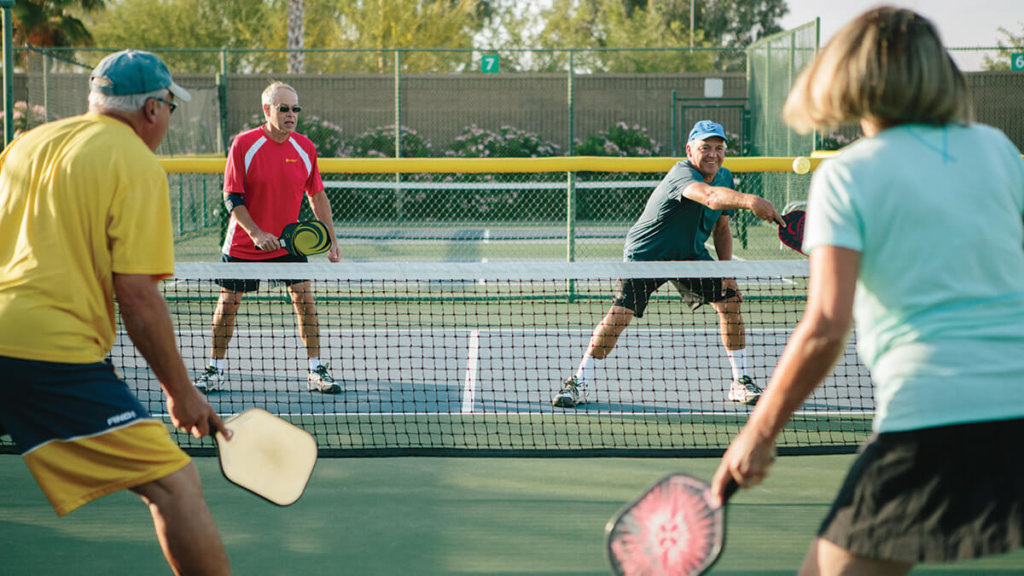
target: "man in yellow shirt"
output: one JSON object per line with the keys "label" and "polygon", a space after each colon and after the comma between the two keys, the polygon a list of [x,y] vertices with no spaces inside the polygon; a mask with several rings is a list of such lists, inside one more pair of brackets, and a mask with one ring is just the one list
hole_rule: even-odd
{"label": "man in yellow shirt", "polygon": [[173,249],[167,177],[154,153],[166,134],[172,111],[190,95],[173,81],[164,61],[147,52],[121,51],[102,60],[90,77],[89,113],[43,125],[17,138],[0,156],[0,375],[0,427],[11,435],[34,477],[58,514],[64,515],[98,497],[127,488],[139,494],[149,507],[165,557],[176,574],[230,574],[227,556],[204,498],[197,470],[161,421],[152,417],[104,359],[115,339],[115,295],[125,329],[162,384],[173,425],[198,437],[226,430],[217,414],[192,384],[176,346],[171,318],[157,282],[173,274]]}

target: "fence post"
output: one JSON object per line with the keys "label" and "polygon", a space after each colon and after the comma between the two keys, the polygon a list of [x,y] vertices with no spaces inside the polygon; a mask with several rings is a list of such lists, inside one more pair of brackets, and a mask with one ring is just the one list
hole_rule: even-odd
{"label": "fence post", "polygon": [[4,148],[13,140],[14,127],[13,116],[13,70],[14,66],[13,57],[13,39],[12,9],[15,4],[15,0],[0,0],[0,6],[3,16],[3,84],[4,142]]}
{"label": "fence post", "polygon": [[[402,158],[401,145],[401,130],[402,116],[401,93],[401,61],[402,49],[396,49],[394,70],[395,82],[395,158]],[[395,205],[396,221],[400,223],[404,220],[404,195],[401,185],[401,173],[395,173]]]}
{"label": "fence post", "polygon": [[[576,216],[576,172],[567,172],[567,179],[567,262],[575,262]],[[567,89],[568,111],[568,155],[572,156],[574,152],[574,91],[574,51],[570,50],[569,55]],[[568,279],[566,285],[568,301],[574,301],[574,280]]]}
{"label": "fence post", "polygon": [[227,71],[227,58],[226,49],[222,48],[220,52],[220,70],[215,79],[217,91],[219,114],[218,135],[219,153],[226,155],[229,147],[228,123]]}

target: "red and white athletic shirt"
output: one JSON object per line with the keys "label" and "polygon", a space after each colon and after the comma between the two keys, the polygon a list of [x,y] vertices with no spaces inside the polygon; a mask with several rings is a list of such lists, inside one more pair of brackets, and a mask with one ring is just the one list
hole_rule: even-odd
{"label": "red and white athletic shirt", "polygon": [[[267,137],[262,126],[238,135],[231,146],[226,165],[224,192],[242,194],[246,208],[260,229],[279,236],[285,226],[297,221],[304,194],[311,196],[323,190],[324,186],[318,167],[315,146],[307,137],[293,132],[285,142],[279,143]],[[272,252],[264,252],[256,249],[252,240],[235,219],[231,217],[222,251],[230,256],[250,260],[264,260],[288,254],[283,248]]]}

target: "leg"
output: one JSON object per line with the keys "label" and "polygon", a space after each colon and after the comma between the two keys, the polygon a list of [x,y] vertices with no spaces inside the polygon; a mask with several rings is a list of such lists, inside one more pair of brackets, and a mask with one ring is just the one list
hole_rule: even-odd
{"label": "leg", "polygon": [[328,363],[320,361],[321,344],[320,331],[314,295],[310,281],[289,285],[289,291],[296,315],[300,337],[305,345],[310,366],[307,381],[308,390],[329,394],[337,394],[341,392],[341,387],[335,381],[328,371]]}
{"label": "leg", "polygon": [[845,549],[823,538],[818,538],[811,546],[799,572],[799,576],[902,576],[909,573],[913,566],[912,564],[874,559],[856,555]]}
{"label": "leg", "polygon": [[314,295],[311,283],[307,281],[293,284],[288,287],[291,299],[297,318],[297,323],[300,336],[306,348],[308,358],[315,358],[320,356],[320,332]]}
{"label": "leg", "polygon": [[729,400],[747,405],[753,405],[757,403],[763,391],[756,385],[751,377],[747,374],[746,357],[745,325],[741,312],[741,300],[737,295],[723,300],[710,303],[719,315],[721,339],[729,357],[729,361],[732,369],[732,380],[728,396]]}
{"label": "leg", "polygon": [[213,320],[212,334],[211,359],[223,360],[232,337],[236,319],[244,292],[237,292],[222,288]]}
{"label": "leg", "polygon": [[606,315],[593,331],[586,354],[600,360],[606,358],[614,348],[619,337],[631,321],[634,315],[633,310],[622,306],[613,305]]}
{"label": "leg", "polygon": [[721,338],[725,348],[730,351],[746,349],[745,337],[745,327],[741,311],[741,304],[739,298],[733,297],[724,300],[710,303],[719,316]]}
{"label": "leg", "polygon": [[230,569],[226,552],[202,492],[199,476],[193,463],[161,479],[133,488],[150,509],[158,539],[168,562],[176,575],[230,575]]}

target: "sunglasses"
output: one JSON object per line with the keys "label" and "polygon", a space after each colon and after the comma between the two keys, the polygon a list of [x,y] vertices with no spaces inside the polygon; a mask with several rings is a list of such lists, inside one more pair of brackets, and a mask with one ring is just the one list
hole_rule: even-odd
{"label": "sunglasses", "polygon": [[279,112],[283,113],[292,112],[297,114],[301,112],[302,107],[297,105],[290,107],[286,105],[278,105],[277,108]]}
{"label": "sunglasses", "polygon": [[178,104],[172,101],[159,97],[153,97],[153,99],[166,104],[169,108],[169,113],[172,114],[174,113],[178,106]]}

